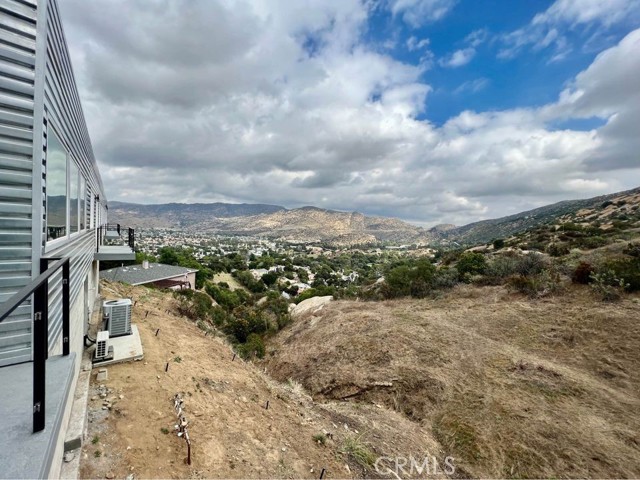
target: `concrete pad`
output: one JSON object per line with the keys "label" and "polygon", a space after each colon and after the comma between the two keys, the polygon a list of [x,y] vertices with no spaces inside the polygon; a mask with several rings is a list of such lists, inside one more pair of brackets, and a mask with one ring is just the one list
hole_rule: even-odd
{"label": "concrete pad", "polygon": [[108,372],[106,368],[100,368],[96,376],[96,380],[99,382],[103,382],[107,380],[108,380]]}
{"label": "concrete pad", "polygon": [[32,363],[14,365],[0,369],[0,417],[3,423],[0,432],[0,478],[46,478],[50,476],[59,434],[63,427],[62,423],[68,398],[71,394],[75,371],[75,353],[65,356],[52,357],[46,361],[46,395],[45,430],[32,434]]}
{"label": "concrete pad", "polygon": [[118,363],[142,359],[144,355],[141,340],[137,326],[132,323],[131,328],[132,334],[109,339],[108,345],[113,347],[113,351],[114,355],[112,359],[100,362],[94,362],[94,368],[100,366],[100,367]]}

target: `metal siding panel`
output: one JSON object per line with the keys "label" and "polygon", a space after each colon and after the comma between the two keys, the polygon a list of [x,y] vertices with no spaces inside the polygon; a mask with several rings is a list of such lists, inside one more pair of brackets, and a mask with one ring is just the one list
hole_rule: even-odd
{"label": "metal siding panel", "polygon": [[[12,0],[2,0],[0,7],[0,42],[0,140],[0,301],[5,301],[30,281],[32,273],[32,209],[33,133],[35,42],[36,29],[35,24],[36,9]],[[0,366],[31,360],[31,306],[28,300],[0,325]]]}

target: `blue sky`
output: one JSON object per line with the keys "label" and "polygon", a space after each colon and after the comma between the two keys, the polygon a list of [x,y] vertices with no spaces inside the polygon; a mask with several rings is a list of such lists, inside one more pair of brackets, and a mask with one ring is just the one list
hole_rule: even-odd
{"label": "blue sky", "polygon": [[[422,25],[412,25],[383,8],[377,8],[370,18],[366,35],[369,42],[404,62],[419,64],[426,53],[434,55],[431,65],[421,77],[433,88],[426,103],[426,111],[419,116],[439,126],[464,110],[485,111],[537,106],[555,101],[559,93],[576,74],[590,65],[597,54],[619,42],[637,24],[638,16],[631,17],[608,28],[594,28],[594,24],[580,25],[564,25],[560,32],[568,44],[560,50],[556,44],[545,47],[534,45],[511,57],[501,58],[498,53],[505,47],[500,38],[525,26],[539,13],[554,5],[552,0],[521,1],[505,0],[462,0],[457,2],[450,2],[452,6],[443,20],[427,22]],[[456,51],[473,50],[473,57],[462,66],[443,66],[442,61]],[[565,123],[561,126],[587,130],[603,123],[600,119],[586,122]],[[423,47],[410,49],[408,43],[412,37],[417,42],[429,42]],[[561,59],[553,60],[559,52],[566,52]],[[478,43],[474,48],[472,35]]]}
{"label": "blue sky", "polygon": [[640,186],[640,0],[307,0],[299,3],[286,0],[59,0],[89,129],[110,199],[142,203],[195,202],[271,203],[293,208],[305,205],[397,217],[426,226],[442,223],[460,224],[506,215],[562,200],[589,197]]}

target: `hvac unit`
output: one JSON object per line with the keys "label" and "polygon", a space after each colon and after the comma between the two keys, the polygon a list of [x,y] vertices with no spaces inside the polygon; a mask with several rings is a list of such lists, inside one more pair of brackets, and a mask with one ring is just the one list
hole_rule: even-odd
{"label": "hvac unit", "polygon": [[93,362],[96,363],[104,361],[113,359],[113,346],[108,346],[109,335],[109,331],[98,331],[96,339],[96,348],[94,354]]}
{"label": "hvac unit", "polygon": [[103,304],[103,319],[105,323],[105,327],[108,331],[110,337],[122,336],[131,334],[131,317],[132,303],[130,299],[117,299],[119,300],[105,301]]}

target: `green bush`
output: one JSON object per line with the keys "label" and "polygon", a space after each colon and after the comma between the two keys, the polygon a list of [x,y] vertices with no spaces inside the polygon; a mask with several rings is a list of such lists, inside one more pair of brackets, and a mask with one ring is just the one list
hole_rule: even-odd
{"label": "green bush", "polygon": [[433,287],[436,274],[436,268],[431,262],[425,259],[419,259],[413,267],[406,265],[398,266],[389,270],[385,276],[385,282],[383,294],[386,298],[393,298],[411,295],[415,297],[424,297]]}
{"label": "green bush", "polygon": [[554,257],[558,257],[566,255],[570,252],[569,246],[563,243],[552,243],[547,246],[546,250],[548,254]]}
{"label": "green bush", "polygon": [[497,239],[492,242],[494,250],[499,250],[505,247],[505,241],[502,239]]}
{"label": "green bush", "polygon": [[622,279],[627,286],[626,289],[631,292],[636,291],[640,291],[640,257],[635,257],[633,258],[623,258],[607,261],[604,265],[604,271],[606,272],[610,271],[617,279]]}
{"label": "green bush", "polygon": [[262,280],[256,280],[253,276],[249,271],[236,270],[233,274],[236,279],[244,286],[253,293],[261,293],[266,291],[266,287]]}
{"label": "green bush", "polygon": [[448,288],[452,288],[458,284],[459,273],[455,267],[440,267],[436,272],[433,283],[433,287],[437,289]]}
{"label": "green bush", "polygon": [[592,273],[590,278],[593,291],[600,296],[603,301],[616,301],[620,299],[624,291],[628,286],[623,278],[618,278],[613,271],[607,270],[600,273]]}
{"label": "green bush", "polygon": [[465,252],[460,257],[456,265],[460,280],[468,279],[471,276],[484,274],[487,267],[486,257],[483,254],[474,252]]}
{"label": "green bush", "polygon": [[238,353],[242,358],[247,359],[254,357],[263,358],[265,354],[265,348],[263,340],[258,334],[252,333],[248,337],[246,342],[242,344],[235,346]]}
{"label": "green bush", "polygon": [[295,303],[299,303],[304,300],[314,297],[319,296],[324,296],[335,295],[336,291],[335,287],[322,285],[320,286],[311,288],[304,291],[298,295],[295,299]]}

